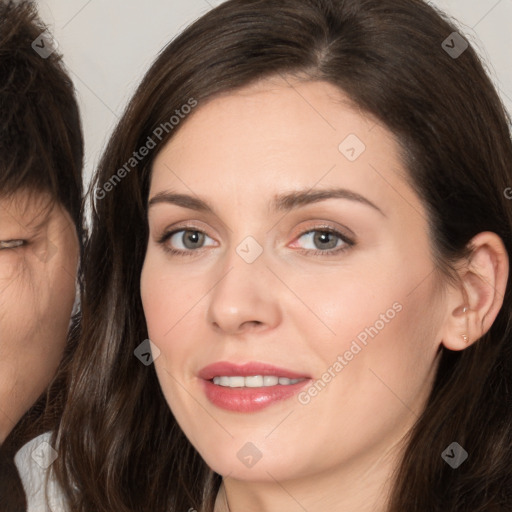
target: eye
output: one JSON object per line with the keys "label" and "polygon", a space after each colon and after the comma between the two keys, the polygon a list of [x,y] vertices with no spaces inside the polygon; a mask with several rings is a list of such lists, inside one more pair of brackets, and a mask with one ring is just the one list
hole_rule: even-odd
{"label": "eye", "polygon": [[[301,251],[310,254],[323,256],[336,254],[349,249],[356,243],[332,227],[319,227],[305,232],[296,239],[305,239],[307,244],[313,244],[313,248],[303,247]],[[199,249],[205,248],[205,241],[208,239],[213,242],[208,245],[215,245],[215,241],[209,237],[202,231],[195,228],[183,228],[165,232],[156,242],[161,245],[165,251],[171,254],[178,255],[190,255],[197,254]]]}
{"label": "eye", "polygon": [[0,239],[0,250],[7,249],[11,249],[19,247],[26,244],[26,240],[20,239],[15,239],[13,240],[9,240],[1,241]]}
{"label": "eye", "polygon": [[297,240],[304,239],[310,247],[306,247],[304,252],[316,255],[326,255],[335,254],[347,250],[355,244],[353,241],[338,231],[332,228],[322,227],[309,230],[298,237]]}
{"label": "eye", "polygon": [[162,245],[166,251],[172,254],[185,255],[189,255],[198,250],[196,249],[201,249],[206,239],[213,240],[200,230],[194,229],[181,229],[164,233],[158,241],[158,243]]}

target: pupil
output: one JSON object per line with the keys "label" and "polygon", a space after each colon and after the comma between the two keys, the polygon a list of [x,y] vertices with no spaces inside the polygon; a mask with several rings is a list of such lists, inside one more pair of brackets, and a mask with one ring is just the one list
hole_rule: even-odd
{"label": "pupil", "polygon": [[[197,231],[192,231],[187,233],[184,238],[184,245],[188,248],[195,248],[195,244],[198,244],[202,239],[203,234]],[[191,242],[192,247],[189,246],[188,242]]]}
{"label": "pupil", "polygon": [[331,241],[330,240],[331,244],[329,247],[326,247],[325,243],[329,244],[329,239],[332,235],[332,233],[328,232],[319,232],[319,234],[315,236],[315,243],[319,243],[320,245],[324,244],[324,248],[335,248],[336,244],[336,240],[335,236]]}

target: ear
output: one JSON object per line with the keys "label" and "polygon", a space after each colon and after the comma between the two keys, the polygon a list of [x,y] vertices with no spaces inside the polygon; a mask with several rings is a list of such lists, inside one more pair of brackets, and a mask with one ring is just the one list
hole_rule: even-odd
{"label": "ear", "polygon": [[448,350],[462,350],[480,339],[489,330],[502,306],[509,273],[509,258],[502,240],[498,235],[492,232],[481,232],[469,242],[472,252],[470,257],[458,271],[460,286],[449,293],[447,317],[442,334],[442,343]]}

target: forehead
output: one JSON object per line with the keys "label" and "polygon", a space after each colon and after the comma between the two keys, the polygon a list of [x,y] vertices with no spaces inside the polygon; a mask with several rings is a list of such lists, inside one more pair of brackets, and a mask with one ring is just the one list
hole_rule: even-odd
{"label": "forehead", "polygon": [[155,159],[150,194],[171,189],[209,195],[214,192],[232,195],[234,188],[242,195],[275,192],[291,188],[341,186],[354,188],[356,192],[381,197],[381,204],[397,198],[392,185],[409,188],[401,177],[405,174],[397,143],[392,133],[373,117],[357,109],[343,92],[333,85],[323,82],[272,79],[260,82],[209,100],[197,107]]}
{"label": "forehead", "polygon": [[56,203],[49,193],[35,190],[22,189],[6,196],[0,195],[0,226],[12,223],[19,223],[24,227],[37,229],[38,226],[46,222],[56,214]]}

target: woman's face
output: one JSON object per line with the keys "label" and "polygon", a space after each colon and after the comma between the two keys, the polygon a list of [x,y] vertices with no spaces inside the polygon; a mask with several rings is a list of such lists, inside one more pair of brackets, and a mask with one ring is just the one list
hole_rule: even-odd
{"label": "woman's face", "polygon": [[141,278],[141,295],[150,338],[161,354],[155,359],[156,371],[166,399],[179,424],[199,453],[216,472],[242,480],[279,481],[329,472],[332,476],[382,462],[420,414],[431,389],[446,314],[440,278],[434,270],[429,243],[426,213],[419,198],[404,180],[405,173],[394,138],[383,126],[349,106],[346,97],[335,87],[322,82],[285,83],[274,80],[242,89],[200,105],[155,159],[149,196],[149,240]]}
{"label": "woman's face", "polygon": [[48,212],[45,208],[49,199],[44,195],[17,193],[10,199],[0,199],[0,444],[16,423],[41,394],[52,378],[60,360],[64,349],[75,295],[75,283],[79,249],[78,240],[75,227],[68,213],[57,204]]}

